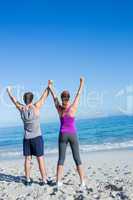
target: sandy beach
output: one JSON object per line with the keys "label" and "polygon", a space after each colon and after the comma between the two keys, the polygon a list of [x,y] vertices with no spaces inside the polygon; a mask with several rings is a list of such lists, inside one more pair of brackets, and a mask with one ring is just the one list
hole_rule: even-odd
{"label": "sandy beach", "polygon": [[[65,165],[65,169],[63,181],[63,186],[60,191],[56,191],[54,185],[50,185],[40,186],[39,183],[40,174],[39,173],[37,163],[35,159],[33,159],[32,172],[33,183],[31,187],[26,187],[23,183],[24,178],[23,167],[23,159],[10,160],[6,160],[0,161],[0,200],[30,200],[34,199],[41,200],[57,199],[62,200],[77,200],[83,199],[92,200],[109,200],[114,199],[127,200],[133,200],[133,154],[132,150],[120,150],[118,151],[95,152],[85,153],[82,154],[82,159],[86,175],[86,188],[84,192],[80,192],[79,182],[79,178],[76,172],[76,169],[73,161],[71,155],[67,154]],[[53,178],[55,175],[57,158],[57,154],[53,155],[46,155],[46,160],[48,175]]]}

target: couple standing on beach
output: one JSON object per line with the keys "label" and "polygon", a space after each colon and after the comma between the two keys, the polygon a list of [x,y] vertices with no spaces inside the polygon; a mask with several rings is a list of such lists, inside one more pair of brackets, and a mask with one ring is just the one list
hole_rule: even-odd
{"label": "couple standing on beach", "polygon": [[60,129],[58,145],[59,149],[59,157],[57,167],[57,173],[56,182],[58,190],[62,186],[63,168],[65,157],[67,145],[69,142],[72,152],[73,156],[81,182],[81,186],[82,190],[85,187],[84,174],[80,157],[79,150],[79,145],[77,136],[76,132],[75,121],[75,114],[77,110],[81,94],[84,84],[84,78],[80,78],[80,85],[74,101],[70,104],[70,95],[68,91],[62,91],[61,96],[62,103],[60,103],[55,93],[53,86],[53,82],[49,80],[48,82],[48,86],[43,93],[40,99],[35,103],[33,103],[34,94],[30,92],[24,94],[23,98],[25,105],[24,105],[17,101],[16,97],[12,95],[11,88],[12,87],[8,87],[7,91],[10,98],[20,112],[22,120],[24,124],[24,130],[23,149],[23,153],[25,157],[25,165],[24,163],[25,170],[25,174],[26,178],[25,183],[27,185],[31,185],[32,183],[30,176],[31,162],[32,156],[36,156],[38,163],[42,179],[41,180],[40,185],[48,184],[48,178],[45,166],[44,159],[44,144],[41,130],[40,125],[40,110],[44,103],[50,92],[53,98],[55,106],[58,112],[60,119],[61,124]]}

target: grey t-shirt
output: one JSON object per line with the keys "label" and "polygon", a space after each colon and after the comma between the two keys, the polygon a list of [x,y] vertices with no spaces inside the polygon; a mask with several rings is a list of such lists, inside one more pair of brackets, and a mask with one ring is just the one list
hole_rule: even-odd
{"label": "grey t-shirt", "polygon": [[25,130],[24,137],[26,139],[31,139],[36,137],[41,136],[40,118],[40,116],[36,115],[34,110],[34,106],[30,108],[27,110],[24,106],[23,109],[21,111],[21,117],[24,124],[24,132]]}

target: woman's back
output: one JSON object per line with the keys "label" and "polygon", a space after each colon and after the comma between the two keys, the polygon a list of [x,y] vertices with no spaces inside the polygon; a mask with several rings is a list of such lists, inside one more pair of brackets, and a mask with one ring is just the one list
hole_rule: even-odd
{"label": "woman's back", "polygon": [[60,118],[61,123],[60,132],[63,133],[68,133],[72,134],[76,133],[75,121],[75,117],[70,115],[70,111],[71,107],[67,107],[69,108],[65,111],[65,114],[64,112]]}

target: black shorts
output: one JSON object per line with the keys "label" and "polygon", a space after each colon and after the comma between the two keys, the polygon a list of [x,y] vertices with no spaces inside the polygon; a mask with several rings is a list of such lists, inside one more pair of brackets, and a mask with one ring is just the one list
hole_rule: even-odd
{"label": "black shorts", "polygon": [[31,155],[38,157],[43,156],[44,154],[44,143],[43,138],[42,136],[38,136],[38,137],[31,139],[23,139],[23,155],[26,156],[33,156]]}

